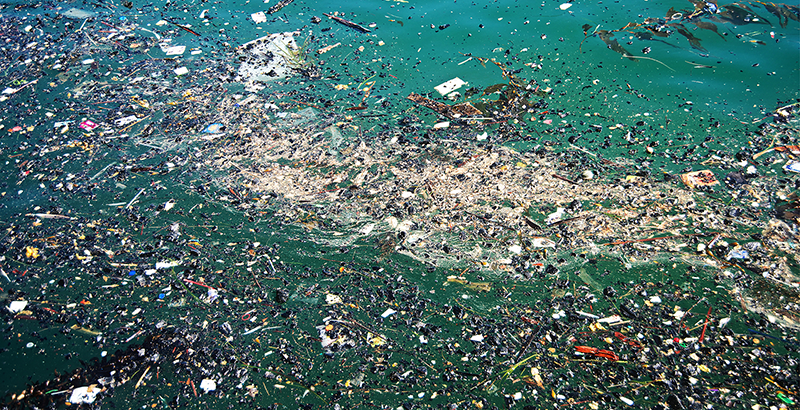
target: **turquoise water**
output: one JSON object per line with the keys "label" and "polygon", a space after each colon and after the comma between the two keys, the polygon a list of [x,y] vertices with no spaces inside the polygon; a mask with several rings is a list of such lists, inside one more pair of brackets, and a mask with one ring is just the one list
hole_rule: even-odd
{"label": "turquoise water", "polygon": [[[81,368],[97,369],[94,359],[143,342],[161,358],[135,359],[130,367],[110,361],[130,381],[98,395],[99,407],[284,408],[393,408],[596,405],[612,409],[631,399],[644,408],[656,408],[673,393],[722,408],[777,404],[792,393],[796,332],[786,321],[796,308],[774,306],[797,302],[793,237],[770,232],[774,206],[794,189],[796,177],[781,170],[778,154],[750,162],[759,172],[748,193],[722,185],[708,192],[687,193],[676,180],[659,186],[664,175],[709,168],[720,178],[747,167],[739,162],[768,147],[776,133],[782,146],[795,143],[792,127],[761,136],[758,128],[775,109],[797,102],[800,85],[800,39],[795,19],[780,27],[777,17],[753,2],[752,10],[773,24],[714,22],[721,35],[684,24],[705,50],[694,49],[680,33],[639,41],[640,28],[613,35],[633,59],[613,51],[595,33],[666,15],[670,7],[693,9],[691,2],[630,2],[562,3],[365,1],[347,3],[294,1],[258,25],[249,16],[273,6],[274,2],[113,3],[2,3],[7,59],[2,66],[5,87],[21,88],[4,100],[2,190],[4,302],[29,301],[23,313],[4,312],[7,338],[0,355],[6,400],[26,387]],[[266,133],[275,147],[290,137],[300,142],[339,123],[343,139],[330,138],[330,154],[346,162],[349,144],[361,140],[369,147],[388,147],[372,170],[380,184],[397,184],[396,196],[342,195],[360,169],[352,163],[319,165],[316,174],[345,172],[345,180],[313,190],[340,192],[334,200],[300,201],[251,186],[231,168],[215,168],[214,159],[232,157],[236,147],[255,147],[240,125]],[[492,153],[494,143],[522,151],[501,157],[492,176],[533,178],[537,162],[574,181],[586,166],[600,174],[596,185],[653,197],[622,204],[620,194],[583,195],[593,184],[554,186],[552,197],[524,205],[502,196],[481,208],[409,211],[442,199],[431,186],[406,186],[379,163],[424,171],[444,160],[459,166]],[[443,118],[405,98],[415,92],[446,103],[433,88],[455,76],[466,82],[458,102],[497,98],[479,95],[486,87],[510,81],[495,62],[533,88],[550,89],[534,112],[500,125],[463,124],[433,131]],[[259,37],[294,30],[316,72],[270,82],[255,105],[235,108],[231,95],[250,95],[232,77],[241,62],[235,48]],[[546,225],[547,216],[573,201],[620,231],[595,238],[602,250],[570,240],[593,226]],[[634,240],[623,227],[642,224],[649,214],[686,222],[668,229],[636,232],[643,238],[689,234],[674,243],[610,246],[614,240]],[[434,237],[416,248],[387,225],[388,216],[411,219]],[[625,326],[597,328],[574,311],[605,317],[622,312],[624,305],[641,312]],[[521,205],[538,231],[504,228],[494,217]],[[727,250],[763,241],[749,264],[726,261]],[[582,345],[611,349],[621,356],[618,363],[573,354]],[[277,114],[310,108],[316,109],[311,123],[289,123]],[[171,344],[147,340],[175,327],[193,336]],[[741,356],[766,344],[748,360],[749,379],[729,377]],[[169,56],[153,41],[156,36],[187,48],[179,57]],[[695,252],[699,244],[710,244],[719,230],[728,244],[716,253]],[[204,139],[203,128],[217,122],[226,124],[226,137]],[[334,12],[372,31],[365,34],[323,16]],[[312,167],[312,161],[287,157],[274,161],[290,168]],[[695,212],[669,203],[684,194],[700,205]],[[534,250],[525,241],[545,237],[558,247]],[[64,17],[71,7],[98,14],[91,19]],[[509,263],[502,262],[516,240],[526,249]],[[76,384],[41,389],[56,400]],[[206,395],[199,388],[203,379],[215,380],[220,388]],[[707,216],[735,208],[717,228]],[[339,342],[335,351],[325,348],[320,329]],[[760,268],[789,272],[770,283]],[[140,121],[129,126],[113,123],[132,114]],[[662,353],[687,349],[703,359]],[[101,125],[93,131],[76,126],[87,119]],[[441,140],[456,141],[438,151],[427,148]],[[708,364],[710,370],[684,371],[688,364]],[[152,271],[159,262],[176,262],[176,267]],[[401,189],[416,195],[409,202],[398,196]],[[375,221],[375,233],[355,235]],[[393,137],[405,141],[400,148],[385,143]],[[48,213],[73,219],[26,216]],[[342,43],[321,55],[315,50]],[[674,312],[691,312],[683,322]],[[475,141],[485,131],[489,142]]]}

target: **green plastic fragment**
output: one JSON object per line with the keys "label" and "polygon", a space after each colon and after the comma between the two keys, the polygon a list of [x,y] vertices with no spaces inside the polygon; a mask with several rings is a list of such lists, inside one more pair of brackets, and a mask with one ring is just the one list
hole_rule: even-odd
{"label": "green plastic fragment", "polygon": [[782,393],[778,393],[777,396],[777,397],[785,403],[791,405],[795,404],[795,402],[793,400],[786,396]]}

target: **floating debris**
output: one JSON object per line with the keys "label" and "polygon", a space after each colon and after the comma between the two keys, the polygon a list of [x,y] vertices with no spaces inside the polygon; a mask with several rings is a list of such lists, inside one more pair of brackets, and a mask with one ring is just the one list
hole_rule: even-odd
{"label": "floating debris", "polygon": [[[138,5],[125,1],[93,4],[94,10],[51,10],[48,5],[7,3],[0,20],[4,35],[2,153],[0,296],[5,331],[4,361],[15,376],[7,382],[3,405],[13,409],[77,407],[176,408],[544,408],[634,406],[644,408],[781,408],[795,404],[800,386],[796,371],[800,305],[798,131],[796,90],[784,87],[795,65],[788,52],[797,14],[790,4],[696,2],[652,19],[628,14],[638,8],[566,3],[541,7],[547,19],[518,20],[507,4],[481,4],[477,14],[461,6],[368,2],[320,17],[290,1],[185,10],[167,2]],[[599,20],[582,28],[587,39],[599,36],[603,50],[591,50],[569,35],[579,14]],[[644,59],[676,71],[668,75],[630,64]],[[722,46],[738,57],[704,64]],[[657,56],[662,46],[678,55],[661,61],[631,52]],[[348,19],[380,18],[399,24],[356,23]],[[639,21],[616,31],[603,21]],[[628,60],[608,61],[606,47]]]}

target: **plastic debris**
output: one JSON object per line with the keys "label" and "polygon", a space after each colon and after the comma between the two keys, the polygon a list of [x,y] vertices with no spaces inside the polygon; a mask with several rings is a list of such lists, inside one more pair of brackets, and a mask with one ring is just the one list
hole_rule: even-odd
{"label": "plastic debris", "polygon": [[707,170],[702,170],[686,173],[681,175],[681,180],[691,189],[699,187],[705,187],[718,185],[719,183],[715,176],[711,171]]}
{"label": "plastic debris", "polygon": [[177,55],[181,55],[185,52],[186,46],[171,46],[167,47],[163,47],[162,50],[167,56]]}
{"label": "plastic debris", "polygon": [[464,81],[457,77],[454,78],[436,86],[434,88],[439,94],[443,96],[447,95],[456,90],[467,84]]}
{"label": "plastic debris", "polygon": [[19,313],[24,310],[27,306],[28,302],[23,300],[19,301],[13,301],[9,303],[8,310],[12,313]]}
{"label": "plastic debris", "polygon": [[284,78],[288,76],[295,71],[305,69],[307,62],[306,58],[302,53],[295,40],[296,32],[283,32],[262,37],[239,46],[238,50],[246,57],[238,67],[236,80],[245,84],[247,90],[253,92],[264,88],[263,82]]}
{"label": "plastic debris", "polygon": [[169,269],[175,267],[180,266],[181,262],[182,261],[159,261],[161,262],[156,262],[155,267],[156,271],[157,270]]}
{"label": "plastic debris", "polygon": [[255,24],[258,24],[267,22],[267,18],[265,13],[262,11],[260,11],[255,13],[251,14],[251,18]]}
{"label": "plastic debris", "polygon": [[210,134],[220,133],[224,126],[224,125],[220,123],[212,123],[214,124],[210,124],[201,132],[205,133]]}
{"label": "plastic debris", "polygon": [[86,386],[78,387],[72,390],[70,397],[68,401],[73,404],[90,404],[95,402],[97,395],[103,390],[96,385]]}
{"label": "plastic debris", "polygon": [[788,161],[783,167],[784,170],[791,172],[796,172],[794,173],[800,172],[800,162],[796,161]]}
{"label": "plastic debris", "polygon": [[217,385],[215,380],[211,379],[203,379],[200,384],[200,388],[206,394],[216,390],[217,389]]}
{"label": "plastic debris", "polygon": [[[691,2],[647,17],[643,8],[582,3],[579,11],[594,20],[576,40],[572,3],[542,5],[546,18],[521,19],[504,9],[475,14],[461,5],[368,1],[330,13],[288,0],[194,7],[124,1],[89,4],[92,12],[17,2],[5,8],[0,20],[4,32],[2,150],[0,293],[8,342],[2,352],[15,376],[7,381],[3,406],[10,408],[62,408],[80,386],[90,386],[69,405],[104,408],[365,408],[365,403],[394,408],[642,408],[777,408],[795,404],[800,385],[795,374],[800,316],[798,176],[792,164],[800,154],[792,40],[797,27],[794,9],[784,4]],[[687,62],[659,56],[665,48],[696,51]],[[726,54],[746,59],[707,58]]]}

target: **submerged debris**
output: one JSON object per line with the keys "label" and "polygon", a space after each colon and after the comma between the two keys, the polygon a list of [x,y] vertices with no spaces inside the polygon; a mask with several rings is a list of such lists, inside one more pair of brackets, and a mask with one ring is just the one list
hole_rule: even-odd
{"label": "submerged debris", "polygon": [[[687,24],[703,30],[714,32],[725,41],[729,31],[720,32],[719,24],[729,24],[735,26],[740,26],[752,24],[772,25],[767,19],[757,13],[754,9],[764,8],[771,13],[778,17],[781,27],[786,27],[788,20],[800,21],[800,8],[792,5],[768,3],[757,1],[734,3],[718,6],[715,1],[699,1],[689,0],[694,5],[693,9],[676,10],[673,6],[667,11],[665,17],[649,17],[640,22],[632,22],[619,29],[613,30],[592,30],[592,26],[587,24],[583,26],[584,33],[587,37],[596,35],[612,50],[632,60],[639,58],[652,59],[648,57],[636,56],[622,47],[614,37],[616,33],[625,36],[631,34],[640,41],[656,41],[673,45],[660,38],[667,38],[677,33],[684,37],[693,49],[703,52],[708,52],[701,44],[701,39],[693,34]],[[765,45],[765,42],[742,34],[737,34],[735,38],[754,44]]]}

